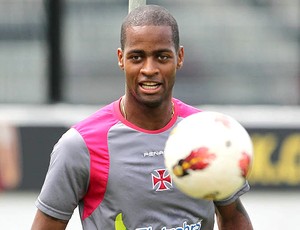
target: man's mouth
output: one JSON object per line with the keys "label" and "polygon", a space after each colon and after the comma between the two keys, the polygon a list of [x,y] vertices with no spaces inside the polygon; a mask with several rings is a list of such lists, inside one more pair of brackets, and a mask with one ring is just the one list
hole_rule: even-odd
{"label": "man's mouth", "polygon": [[161,85],[160,83],[152,82],[144,82],[139,85],[144,89],[148,90],[152,90],[156,89]]}

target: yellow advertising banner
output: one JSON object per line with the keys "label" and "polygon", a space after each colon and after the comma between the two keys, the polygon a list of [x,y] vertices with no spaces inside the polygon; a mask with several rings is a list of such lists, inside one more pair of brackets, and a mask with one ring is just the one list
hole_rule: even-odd
{"label": "yellow advertising banner", "polygon": [[254,145],[254,158],[251,172],[249,177],[249,181],[252,187],[258,186],[277,187],[300,187],[300,130],[292,129],[263,129],[248,129]]}

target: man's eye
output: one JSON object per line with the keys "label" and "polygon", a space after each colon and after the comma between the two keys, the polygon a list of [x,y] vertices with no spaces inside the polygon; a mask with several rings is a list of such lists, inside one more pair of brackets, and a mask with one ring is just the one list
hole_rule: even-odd
{"label": "man's eye", "polygon": [[141,57],[139,56],[132,56],[131,59],[135,61],[137,61],[141,60]]}
{"label": "man's eye", "polygon": [[164,61],[168,60],[170,58],[168,56],[164,55],[159,55],[158,58],[159,60]]}

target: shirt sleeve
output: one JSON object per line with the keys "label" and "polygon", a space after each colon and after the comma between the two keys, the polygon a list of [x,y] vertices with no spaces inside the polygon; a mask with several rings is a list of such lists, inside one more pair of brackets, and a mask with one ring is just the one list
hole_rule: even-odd
{"label": "shirt sleeve", "polygon": [[38,209],[50,216],[64,220],[69,220],[78,204],[85,194],[88,188],[90,169],[90,159],[88,150],[84,141],[80,134],[74,129],[72,128],[66,132],[55,145],[51,154],[50,163],[42,189],[35,203]]}
{"label": "shirt sleeve", "polygon": [[241,196],[250,190],[250,186],[247,180],[245,183],[238,191],[228,198],[223,200],[218,201],[214,201],[215,205],[220,206],[224,206],[234,202],[236,200]]}

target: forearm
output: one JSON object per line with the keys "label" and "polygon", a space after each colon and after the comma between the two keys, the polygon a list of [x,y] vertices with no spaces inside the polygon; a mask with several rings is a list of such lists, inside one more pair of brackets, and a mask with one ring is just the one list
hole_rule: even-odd
{"label": "forearm", "polygon": [[227,220],[225,221],[219,218],[218,219],[218,224],[219,230],[253,230],[253,228],[250,219],[244,216],[243,216],[229,220]]}

